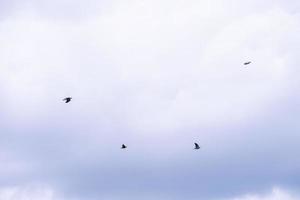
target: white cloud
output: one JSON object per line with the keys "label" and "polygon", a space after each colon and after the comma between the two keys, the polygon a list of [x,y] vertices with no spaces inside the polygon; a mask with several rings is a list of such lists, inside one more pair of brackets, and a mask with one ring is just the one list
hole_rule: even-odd
{"label": "white cloud", "polygon": [[53,190],[50,189],[45,187],[46,188],[34,187],[8,187],[4,188],[0,188],[0,200],[62,200],[56,196]]}
{"label": "white cloud", "polygon": [[[214,123],[225,124],[247,119],[262,112],[270,106],[272,102],[285,94],[292,78],[290,60],[295,53],[287,51],[287,43],[299,40],[299,36],[295,34],[299,29],[299,21],[293,16],[275,6],[265,7],[265,12],[233,15],[225,1],[183,1],[169,2],[147,1],[117,2],[110,13],[78,22],[41,19],[33,15],[18,16],[1,23],[1,38],[5,38],[1,46],[1,75],[9,110],[23,115],[44,112],[48,112],[54,99],[66,95],[73,95],[76,99],[92,95],[96,101],[89,100],[90,107],[94,107],[96,102],[99,110],[108,110],[108,116],[115,119],[121,116],[123,123],[128,124],[131,129],[143,132],[180,130],[185,127],[206,126]],[[254,64],[246,68],[241,63],[251,59]],[[85,110],[91,109],[84,105]]]}
{"label": "white cloud", "polygon": [[264,195],[254,195],[256,194],[246,195],[244,196],[231,199],[227,199],[230,200],[299,200],[300,198],[300,196],[295,196],[295,195],[290,193],[287,191],[280,188],[274,188],[271,192],[271,193]]}

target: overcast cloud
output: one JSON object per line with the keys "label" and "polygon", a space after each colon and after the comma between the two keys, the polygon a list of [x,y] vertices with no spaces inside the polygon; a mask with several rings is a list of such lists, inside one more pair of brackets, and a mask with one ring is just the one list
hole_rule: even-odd
{"label": "overcast cloud", "polygon": [[[300,2],[295,0],[242,0],[164,0],[123,1],[93,0],[85,1],[69,0],[37,1],[0,0],[0,200],[53,200],[135,199],[236,200],[299,200],[300,176],[299,94]],[[63,104],[62,99],[67,96],[73,96],[71,104]],[[193,151],[193,142],[198,142],[203,148],[199,151]],[[122,142],[130,147],[124,151],[120,150]],[[247,60],[252,61],[251,65],[242,65]]]}

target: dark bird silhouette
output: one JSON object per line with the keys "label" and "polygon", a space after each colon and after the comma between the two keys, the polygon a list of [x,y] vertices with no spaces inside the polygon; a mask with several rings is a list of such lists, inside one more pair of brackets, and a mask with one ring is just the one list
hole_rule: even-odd
{"label": "dark bird silhouette", "polygon": [[195,148],[193,148],[197,150],[201,148],[200,147],[197,143],[193,143],[195,144]]}
{"label": "dark bird silhouette", "polygon": [[71,97],[67,97],[62,100],[66,102],[64,103],[68,103],[73,99]]}
{"label": "dark bird silhouette", "polygon": [[122,145],[121,149],[123,149],[127,148],[127,146],[123,144]]}
{"label": "dark bird silhouette", "polygon": [[252,62],[250,60],[249,62],[245,62],[244,65],[248,65]]}

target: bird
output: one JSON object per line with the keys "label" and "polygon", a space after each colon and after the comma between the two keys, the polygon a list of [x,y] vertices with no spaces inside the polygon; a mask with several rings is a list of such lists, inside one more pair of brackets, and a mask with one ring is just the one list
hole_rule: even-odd
{"label": "bird", "polygon": [[246,62],[245,61],[244,65],[248,65],[252,62],[250,61]]}
{"label": "bird", "polygon": [[67,97],[62,100],[66,102],[64,103],[69,103],[71,101],[72,97]]}
{"label": "bird", "polygon": [[123,149],[127,148],[127,146],[123,144],[122,145],[121,149]]}
{"label": "bird", "polygon": [[200,147],[197,143],[193,143],[195,144],[195,148],[193,148],[197,150],[201,148]]}

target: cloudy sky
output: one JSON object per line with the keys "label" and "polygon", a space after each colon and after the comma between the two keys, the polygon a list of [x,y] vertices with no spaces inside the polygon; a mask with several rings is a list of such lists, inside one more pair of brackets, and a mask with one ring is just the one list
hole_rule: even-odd
{"label": "cloudy sky", "polygon": [[[0,0],[0,200],[200,200],[300,200],[300,124],[299,59],[300,45],[300,0],[292,0],[97,0]],[[67,96],[72,96],[74,101],[65,105],[61,100]],[[200,151],[193,150],[193,142],[198,142],[202,147]],[[120,149],[122,142],[129,147],[125,150]],[[245,61],[252,61],[251,65],[243,66]]]}

